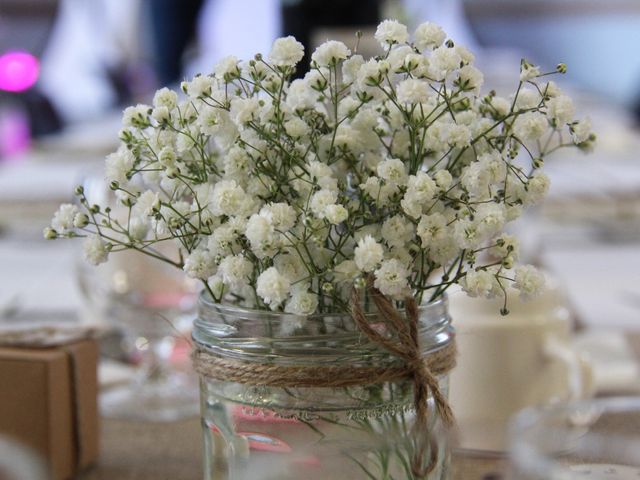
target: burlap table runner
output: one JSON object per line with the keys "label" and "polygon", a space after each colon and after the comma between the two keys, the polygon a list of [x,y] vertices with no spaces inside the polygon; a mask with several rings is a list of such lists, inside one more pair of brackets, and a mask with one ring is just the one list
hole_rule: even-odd
{"label": "burlap table runner", "polygon": [[[202,466],[201,428],[199,418],[194,418],[185,421],[165,423],[157,423],[122,421],[103,419],[101,437],[101,455],[99,465],[81,475],[80,480],[201,480],[203,475]],[[453,454],[453,480],[496,480],[505,467],[505,460],[476,458]]]}

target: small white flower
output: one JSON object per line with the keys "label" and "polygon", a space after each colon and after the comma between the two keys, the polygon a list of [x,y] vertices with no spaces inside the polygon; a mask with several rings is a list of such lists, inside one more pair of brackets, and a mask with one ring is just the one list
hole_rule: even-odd
{"label": "small white flower", "polygon": [[259,275],[256,285],[256,293],[261,297],[265,304],[269,305],[274,310],[278,308],[286,299],[290,291],[291,287],[290,281],[284,276],[274,267],[270,267]]}
{"label": "small white flower", "polygon": [[289,86],[286,101],[286,105],[294,111],[305,110],[314,108],[316,104],[317,92],[313,91],[303,79],[295,79]]}
{"label": "small white flower", "polygon": [[238,77],[240,73],[238,65],[239,61],[236,57],[231,55],[225,57],[218,62],[214,68],[214,72],[217,77],[224,80],[231,79]]}
{"label": "small white flower", "polygon": [[380,178],[382,178],[388,182],[398,185],[405,185],[407,181],[408,177],[404,163],[399,159],[388,159],[379,163],[377,167],[377,172]]}
{"label": "small white flower", "polygon": [[388,72],[389,66],[388,62],[382,61],[378,61],[373,58],[361,65],[356,77],[356,82],[357,86],[360,91],[365,91],[375,96],[376,94],[381,95],[377,88],[370,88],[374,87],[382,82],[385,73]]}
{"label": "small white flower", "polygon": [[144,127],[148,125],[148,114],[151,109],[148,105],[138,104],[139,105],[127,107],[124,111],[122,122],[124,127],[135,127],[139,128]]}
{"label": "small white flower", "polygon": [[324,216],[332,225],[337,225],[347,220],[348,216],[348,211],[344,206],[336,204],[332,204],[327,206],[324,211]]}
{"label": "small white flower", "polygon": [[410,78],[400,82],[397,86],[396,90],[398,102],[403,103],[415,104],[420,103],[425,103],[429,100],[430,94],[430,89],[429,85],[426,81]]}
{"label": "small white flower", "polygon": [[537,112],[528,112],[518,116],[515,121],[513,130],[517,137],[518,137],[522,140],[535,140],[540,138],[548,130],[548,121],[544,114]]}
{"label": "small white flower", "polygon": [[426,202],[433,199],[437,191],[437,184],[426,172],[419,172],[415,175],[409,176],[407,184],[407,193],[416,197],[417,201],[422,202]]}
{"label": "small white flower", "polygon": [[440,132],[440,137],[442,141],[448,143],[448,145],[459,148],[463,148],[469,146],[472,139],[472,135],[470,129],[466,125],[456,124],[444,124]]}
{"label": "small white flower", "polygon": [[239,186],[235,180],[222,180],[215,184],[211,196],[211,204],[209,207],[214,215],[226,215],[231,216],[238,215],[246,211],[250,206],[248,203],[249,198],[245,193],[241,186]]}
{"label": "small white flower", "polygon": [[307,136],[311,130],[307,123],[299,117],[293,117],[285,122],[284,125],[285,130],[288,135],[296,139]]}
{"label": "small white flower", "polygon": [[358,243],[354,251],[354,260],[358,268],[362,271],[367,272],[371,272],[379,265],[383,258],[383,247],[370,235],[365,235]]}
{"label": "small white flower", "polygon": [[145,190],[136,200],[136,202],[133,208],[133,214],[143,217],[147,217],[151,215],[156,211],[160,209],[160,203],[159,194],[150,190]]}
{"label": "small white flower", "polygon": [[417,233],[421,240],[422,246],[424,248],[430,248],[435,244],[439,243],[444,239],[446,239],[447,231],[447,222],[445,218],[442,214],[436,212],[429,215],[423,215],[417,227]]}
{"label": "small white flower", "polygon": [[472,52],[462,45],[456,44],[454,48],[457,54],[460,58],[462,64],[466,65],[471,63],[474,61],[475,57]]}
{"label": "small white flower", "polygon": [[513,260],[517,260],[519,256],[519,244],[518,239],[514,236],[506,233],[499,236],[495,241],[496,245],[491,249],[491,254],[496,257],[501,258],[505,258],[509,257]]}
{"label": "small white flower", "polygon": [[536,204],[540,202],[544,197],[548,191],[550,186],[550,180],[548,176],[542,172],[537,172],[533,175],[532,175],[527,183],[527,195],[526,199],[527,203],[532,204]]}
{"label": "small white flower", "polygon": [[435,173],[433,177],[437,185],[440,189],[444,191],[448,189],[451,185],[453,181],[453,177],[449,171],[445,169],[441,169]]}
{"label": "small white flower", "polygon": [[232,100],[230,114],[234,121],[238,125],[244,125],[253,119],[259,108],[259,99],[254,97],[248,98],[243,98],[237,97]]}
{"label": "small white flower", "polygon": [[215,257],[206,249],[195,249],[185,260],[183,269],[189,277],[199,279],[205,280],[207,279],[216,273],[216,268]]}
{"label": "small white flower", "polygon": [[563,125],[572,121],[575,111],[572,99],[565,95],[560,95],[552,98],[547,102],[548,112],[549,116],[555,120],[558,125]]}
{"label": "small white flower", "polygon": [[292,282],[299,282],[310,273],[309,272],[304,262],[298,254],[286,254],[278,255],[274,260],[274,265],[278,271]]}
{"label": "small white flower", "polygon": [[197,140],[200,135],[200,129],[198,125],[191,125],[185,131],[178,135],[176,143],[176,150],[180,155],[184,155],[189,153],[196,145]]}
{"label": "small white flower", "polygon": [[496,96],[491,99],[490,103],[497,118],[503,118],[510,112],[511,108],[511,102],[503,97]]}
{"label": "small white flower", "polygon": [[414,219],[419,217],[422,213],[424,203],[416,192],[412,190],[408,189],[405,193],[400,203],[403,211],[405,214]]}
{"label": "small white flower", "polygon": [[259,215],[267,219],[274,228],[283,232],[286,232],[293,228],[297,218],[295,209],[288,204],[282,202],[280,203],[272,203],[265,206],[260,210]]}
{"label": "small white flower", "polygon": [[474,249],[478,247],[480,243],[484,240],[478,228],[478,223],[465,218],[457,221],[453,225],[453,240],[458,247],[462,249]]}
{"label": "small white flower", "polygon": [[384,221],[381,230],[382,237],[390,247],[402,247],[414,237],[415,230],[413,224],[405,219],[402,215],[395,215]]}
{"label": "small white flower", "polygon": [[466,65],[459,70],[458,75],[458,85],[466,91],[470,90],[475,92],[479,92],[482,85],[484,81],[484,77],[481,71],[474,67],[470,65]]}
{"label": "small white flower", "polygon": [[383,294],[395,299],[400,299],[406,296],[410,293],[408,278],[410,274],[409,270],[398,259],[392,259],[383,261],[379,269],[375,270],[375,277],[374,286]]}
{"label": "small white flower", "polygon": [[541,75],[540,67],[532,65],[525,61],[521,66],[520,77],[520,81],[523,82],[529,81]]}
{"label": "small white flower", "polygon": [[84,240],[83,247],[83,255],[85,260],[93,265],[98,265],[107,261],[109,253],[109,247],[101,238],[95,235],[91,235]]}
{"label": "small white flower", "polygon": [[291,67],[296,65],[304,56],[304,46],[292,36],[285,37],[276,39],[269,54],[269,58],[274,65]]}
{"label": "small white flower", "polygon": [[330,205],[335,204],[337,199],[337,195],[334,191],[323,189],[314,194],[311,198],[310,204],[310,208],[313,213],[319,218],[324,218],[326,209]]}
{"label": "small white flower", "polygon": [[513,284],[514,288],[520,291],[520,296],[524,301],[535,297],[543,292],[545,280],[543,275],[534,267],[530,265],[523,265],[516,268],[515,272],[515,276]]}
{"label": "small white flower", "polygon": [[128,232],[132,239],[137,241],[141,241],[145,239],[149,230],[149,222],[147,218],[132,217],[129,224]]}
{"label": "small white flower", "polygon": [[124,147],[120,147],[117,151],[107,156],[105,160],[105,176],[108,181],[115,181],[121,184],[125,184],[128,182],[127,175],[133,167],[135,160],[135,158],[132,152]]}
{"label": "small white flower", "polygon": [[484,240],[485,239],[493,236],[503,229],[506,220],[506,216],[504,204],[489,203],[485,203],[478,206],[475,213],[475,221],[478,232]]}
{"label": "small white flower", "polygon": [[536,108],[540,106],[542,99],[538,91],[531,88],[521,88],[516,99],[515,105],[518,109],[522,110]]}
{"label": "small white flower", "polygon": [[397,72],[402,69],[405,65],[405,60],[408,55],[414,54],[414,51],[411,46],[407,45],[401,45],[395,47],[391,49],[386,59],[388,62],[392,71]]}
{"label": "small white flower", "polygon": [[285,306],[285,312],[297,315],[310,315],[314,313],[318,305],[318,297],[316,294],[306,291],[296,291],[287,302]]}
{"label": "small white flower", "polygon": [[430,58],[429,68],[432,75],[437,79],[443,79],[452,72],[459,68],[462,61],[462,59],[455,49],[447,47],[446,45],[442,45],[434,50]]}
{"label": "small white flower", "polygon": [[177,105],[177,94],[173,91],[168,88],[164,87],[156,91],[153,98],[153,103],[154,107],[165,107],[169,110],[173,110]]}
{"label": "small white flower", "polygon": [[231,290],[235,292],[241,290],[244,286],[248,284],[253,268],[253,264],[242,255],[234,255],[223,258],[218,268],[218,274],[222,279],[225,285],[229,286]]}
{"label": "small white flower", "polygon": [[417,27],[414,34],[414,41],[415,45],[420,51],[437,48],[443,44],[446,38],[446,34],[439,25],[429,22],[425,22]]}
{"label": "small white flower", "polygon": [[202,98],[211,94],[213,78],[207,75],[198,75],[184,85],[187,95],[192,99],[198,99]]}
{"label": "small white flower", "polygon": [[360,55],[354,55],[349,58],[345,60],[342,66],[342,74],[344,83],[349,84],[355,81],[360,68],[364,63],[364,58]]}
{"label": "small white flower", "polygon": [[584,142],[589,139],[592,132],[591,120],[588,117],[571,125],[571,131],[572,139],[575,144],[579,144]]}
{"label": "small white flower", "polygon": [[407,42],[409,35],[406,26],[395,20],[385,20],[378,25],[375,34],[375,38],[381,45],[385,49],[394,44],[403,43]]}
{"label": "small white flower", "polygon": [[68,203],[60,205],[58,209],[54,214],[51,224],[51,227],[58,233],[65,233],[74,228],[74,221],[79,211],[77,206]]}
{"label": "small white flower", "polygon": [[501,295],[501,291],[494,274],[484,270],[480,270],[476,271],[472,270],[466,273],[465,277],[461,279],[460,284],[465,292],[471,297],[476,297],[493,298],[496,296]]}
{"label": "small white flower", "polygon": [[558,85],[553,81],[548,81],[545,85],[541,86],[541,89],[544,93],[547,96],[551,98],[556,97],[562,94],[562,92]]}
{"label": "small white flower", "polygon": [[237,231],[227,223],[215,229],[214,231],[208,240],[207,247],[213,256],[225,256],[231,253],[232,249],[237,244]]}
{"label": "small white flower", "polygon": [[344,43],[337,41],[327,41],[319,46],[312,55],[311,60],[322,67],[327,67],[343,60],[347,59],[351,52]]}
{"label": "small white flower", "polygon": [[244,233],[246,237],[250,242],[253,253],[259,258],[264,258],[275,254],[278,243],[273,227],[268,219],[258,214],[254,214],[249,219]]}
{"label": "small white flower", "polygon": [[164,123],[169,122],[170,118],[171,118],[169,109],[164,106],[160,106],[153,109],[152,114],[153,119],[160,124]]}

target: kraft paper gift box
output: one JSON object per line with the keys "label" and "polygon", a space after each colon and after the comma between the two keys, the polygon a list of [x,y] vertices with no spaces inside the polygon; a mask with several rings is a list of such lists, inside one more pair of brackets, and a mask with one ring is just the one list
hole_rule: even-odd
{"label": "kraft paper gift box", "polygon": [[77,473],[95,462],[98,455],[97,369],[98,347],[94,340],[82,340],[72,343],[49,348],[30,348],[0,347],[0,434],[31,448],[47,462],[50,476],[54,480],[67,480],[75,477]]}

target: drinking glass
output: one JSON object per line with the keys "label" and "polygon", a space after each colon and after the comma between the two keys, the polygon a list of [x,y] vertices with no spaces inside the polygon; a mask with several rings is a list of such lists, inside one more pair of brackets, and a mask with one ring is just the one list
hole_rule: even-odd
{"label": "drinking glass", "polygon": [[511,461],[511,480],[628,480],[640,478],[640,397],[600,399],[562,404],[547,408],[526,410],[517,415],[510,427]]}
{"label": "drinking glass", "polygon": [[[191,372],[188,359],[190,327],[195,313],[197,294],[196,283],[174,267],[134,251],[111,253],[109,262],[95,267],[82,262],[76,266],[84,314],[117,327],[124,336],[123,347],[137,366],[133,381],[106,389],[100,395],[100,408],[103,415],[109,417],[156,421],[169,421],[197,415],[199,409],[197,377]],[[102,180],[88,177],[83,183],[89,203],[115,204]],[[171,245],[167,245],[162,253],[172,255]]]}

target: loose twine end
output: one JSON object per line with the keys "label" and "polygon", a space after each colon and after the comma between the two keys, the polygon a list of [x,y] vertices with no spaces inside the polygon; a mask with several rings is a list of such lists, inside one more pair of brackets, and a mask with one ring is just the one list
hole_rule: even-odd
{"label": "loose twine end", "polygon": [[[419,340],[419,309],[415,298],[409,297],[404,299],[406,318],[394,307],[392,301],[373,286],[370,277],[367,287],[379,313],[384,317],[391,334],[390,338],[373,329],[369,324],[364,313],[359,291],[354,287],[351,298],[352,316],[359,327],[368,338],[404,360],[414,384],[414,405],[416,416],[412,432],[416,442],[415,453],[411,463],[413,474],[419,477],[425,477],[435,468],[438,458],[437,442],[428,428],[428,399],[430,394],[433,398],[436,412],[446,427],[451,428],[455,425],[454,415],[449,402],[440,389],[436,372],[428,366],[438,362],[433,356],[446,355],[443,359],[447,364],[447,372],[455,365],[455,347],[453,343],[441,352],[435,352],[426,359],[422,358]],[[425,462],[425,454],[428,449],[431,457]]]}

